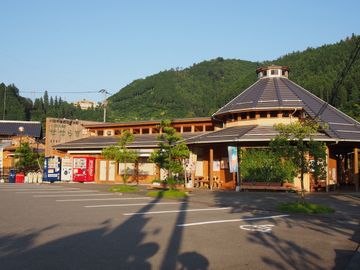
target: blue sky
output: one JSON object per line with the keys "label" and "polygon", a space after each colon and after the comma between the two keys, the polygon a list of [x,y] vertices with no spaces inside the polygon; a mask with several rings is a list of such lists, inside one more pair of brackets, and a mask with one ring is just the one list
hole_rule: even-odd
{"label": "blue sky", "polygon": [[[167,69],[178,67],[187,67],[195,63],[218,57],[256,61],[271,60],[290,52],[336,42],[354,33],[360,35],[360,1],[356,0],[269,1],[213,0],[130,0],[126,1],[94,0],[21,0],[0,0],[0,82],[13,83],[20,89],[20,95],[32,98],[41,96],[44,90],[48,90],[51,96],[60,96],[68,101],[78,100],[85,98],[97,101],[102,99],[101,94],[88,92],[95,92],[101,89],[114,93],[135,79],[142,78]],[[81,92],[74,95],[68,92]]]}

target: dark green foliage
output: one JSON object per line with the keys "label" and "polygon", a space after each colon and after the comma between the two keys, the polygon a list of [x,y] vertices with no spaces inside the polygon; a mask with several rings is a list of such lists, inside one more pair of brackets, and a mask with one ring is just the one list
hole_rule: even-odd
{"label": "dark green foliage", "polygon": [[305,198],[304,181],[304,174],[310,172],[314,175],[315,181],[326,176],[326,147],[324,143],[319,141],[314,141],[313,138],[320,128],[318,123],[311,121],[305,121],[301,122],[299,121],[287,125],[283,124],[275,125],[275,129],[280,133],[269,143],[274,152],[285,160],[287,160],[295,165],[296,171],[300,176],[301,188],[301,195],[303,199]]}
{"label": "dark green foliage", "polygon": [[42,157],[42,160],[37,160],[40,158],[37,153],[33,151],[29,144],[30,143],[25,142],[20,144],[22,145],[18,147],[15,152],[15,157],[16,161],[15,166],[20,171],[26,172],[40,170],[41,168],[39,167],[41,163],[40,163],[43,159]]}
{"label": "dark green foliage", "polygon": [[117,162],[118,163],[124,163],[125,168],[124,169],[123,180],[124,184],[126,184],[128,177],[128,172],[127,163],[135,162],[137,161],[139,157],[138,152],[134,151],[136,150],[128,149],[127,146],[131,143],[132,143],[134,139],[134,135],[128,131],[126,131],[122,133],[116,146],[115,145],[109,146],[103,149],[102,151],[102,155],[105,159],[109,160],[113,160]]}
{"label": "dark green foliage", "polygon": [[254,71],[256,68],[256,64],[248,61],[216,59],[217,60],[205,61],[183,70],[172,70],[164,71],[140,80],[136,80],[111,97],[109,105],[112,112],[112,116],[115,121],[124,120],[157,119],[187,117],[209,116],[228,101],[228,99],[237,95],[240,89],[244,89],[256,79],[256,75]]}
{"label": "dark green foliage", "polygon": [[145,195],[152,197],[156,197],[172,199],[178,199],[185,198],[188,196],[186,192],[181,191],[172,189],[168,190],[154,191],[150,191]]}
{"label": "dark green foliage", "polygon": [[297,213],[316,214],[320,214],[333,213],[336,211],[335,210],[329,207],[316,204],[307,202],[293,202],[289,203],[280,203],[277,207],[278,210],[290,213]]}
{"label": "dark green foliage", "polygon": [[[0,85],[0,119],[11,120],[30,120],[30,115],[32,107],[32,100],[19,96],[19,90],[13,85],[4,86],[6,85],[2,83]],[[5,106],[6,106],[4,115],[4,98],[5,100]],[[6,87],[6,93],[4,92]]]}
{"label": "dark green foliage", "polygon": [[120,192],[124,193],[129,192],[139,192],[140,190],[138,186],[121,185],[117,186],[113,186],[110,188],[109,189],[110,192]]}
{"label": "dark green foliage", "polygon": [[169,182],[173,175],[174,174],[179,174],[183,172],[183,160],[189,157],[190,152],[187,146],[184,142],[181,142],[182,138],[181,134],[176,132],[175,128],[170,126],[171,122],[170,120],[163,120],[160,126],[164,132],[159,136],[160,143],[159,144],[159,150],[153,151],[150,157],[150,160],[155,163],[161,168],[168,170],[168,176]]}
{"label": "dark green foliage", "polygon": [[252,181],[267,182],[282,182],[286,181],[292,183],[294,178],[296,174],[296,169],[292,161],[287,160],[283,160],[277,155],[269,149],[249,149],[241,152],[241,176],[243,181],[248,182]]}
{"label": "dark green foliage", "polygon": [[[13,85],[6,86],[6,96],[4,95],[5,89],[5,84],[1,83],[0,86],[0,119],[11,120],[27,120],[40,121],[44,124],[47,117],[74,119],[100,121],[102,121],[103,117],[103,109],[100,107],[92,108],[85,110],[81,110],[80,108],[57,97],[49,97],[49,96],[46,90],[42,98],[36,98],[34,102],[29,99],[19,96],[19,90]],[[5,114],[4,113],[4,98],[6,107]]]}

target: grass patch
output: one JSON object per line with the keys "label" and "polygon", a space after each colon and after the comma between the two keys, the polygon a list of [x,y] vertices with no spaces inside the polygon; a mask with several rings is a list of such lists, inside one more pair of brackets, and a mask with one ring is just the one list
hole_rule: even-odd
{"label": "grass patch", "polygon": [[329,207],[307,202],[304,203],[300,202],[292,202],[290,203],[280,203],[277,207],[278,210],[291,213],[305,213],[309,214],[328,213],[333,213],[336,211],[335,210]]}
{"label": "grass patch", "polygon": [[123,193],[130,192],[137,192],[139,191],[139,187],[137,186],[130,186],[126,185],[123,185],[119,186],[114,186],[110,188],[109,189],[110,192],[125,192]]}
{"label": "grass patch", "polygon": [[188,196],[186,192],[175,190],[161,190],[159,191],[149,191],[147,194],[147,196],[153,197],[157,197],[175,199],[184,198]]}

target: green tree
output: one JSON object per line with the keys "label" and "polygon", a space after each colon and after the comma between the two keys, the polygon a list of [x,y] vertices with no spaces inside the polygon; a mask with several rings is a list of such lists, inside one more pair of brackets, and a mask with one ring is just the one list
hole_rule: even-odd
{"label": "green tree", "polygon": [[182,141],[182,137],[180,133],[176,132],[175,128],[171,127],[171,120],[162,120],[160,126],[162,130],[162,134],[157,138],[160,140],[159,145],[159,150],[154,151],[151,155],[150,159],[155,163],[161,168],[167,170],[168,174],[168,180],[173,178],[174,174],[180,174],[184,171],[183,164],[184,159],[189,157],[190,152],[186,144]]}
{"label": "green tree", "polygon": [[15,158],[17,161],[15,164],[15,166],[18,170],[26,172],[33,170],[38,170],[42,168],[39,168],[39,157],[37,153],[33,151],[28,142],[24,142],[26,143],[21,143],[21,144],[15,151]]}
{"label": "green tree", "polygon": [[[271,141],[270,145],[275,153],[276,153],[283,158],[290,160],[296,165],[296,172],[300,174],[301,188],[301,197],[304,203],[305,200],[304,179],[304,173],[312,172],[316,181],[325,174],[326,158],[326,148],[324,143],[313,140],[314,135],[319,131],[319,125],[313,121],[308,120],[301,122],[299,121],[288,125],[282,124],[275,125],[275,129],[280,133]],[[311,156],[313,160],[310,159]]]}
{"label": "green tree", "polygon": [[130,132],[126,131],[120,135],[120,138],[116,146],[110,146],[103,149],[102,154],[106,160],[114,160],[118,163],[124,163],[124,168],[123,181],[125,185],[126,185],[128,178],[128,172],[127,163],[137,162],[139,156],[137,152],[133,150],[128,149],[127,146],[134,140],[134,136]]}

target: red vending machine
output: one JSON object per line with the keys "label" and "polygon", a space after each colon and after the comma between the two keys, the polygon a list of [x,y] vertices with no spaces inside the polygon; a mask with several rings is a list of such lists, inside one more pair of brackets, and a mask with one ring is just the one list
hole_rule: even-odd
{"label": "red vending machine", "polygon": [[81,156],[83,157],[74,157],[73,160],[73,181],[80,182],[90,182],[94,181],[95,175],[95,158],[93,157],[87,157]]}

